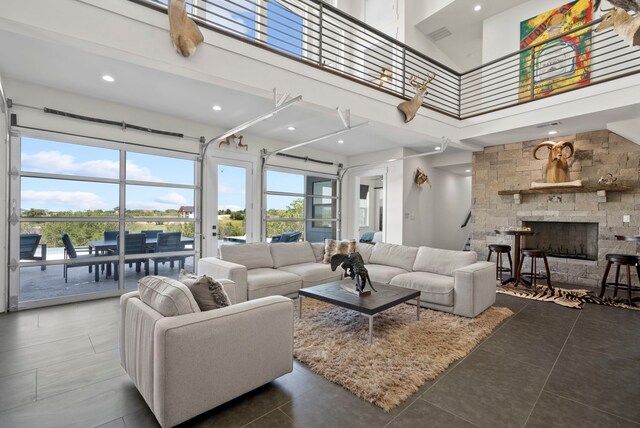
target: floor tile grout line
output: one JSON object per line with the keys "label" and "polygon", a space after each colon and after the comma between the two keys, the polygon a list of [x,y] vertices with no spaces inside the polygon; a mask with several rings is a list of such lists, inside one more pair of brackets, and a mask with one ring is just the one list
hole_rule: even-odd
{"label": "floor tile grout line", "polygon": [[566,339],[555,361],[549,372],[541,389],[523,425],[523,427],[526,427],[533,412],[538,403],[551,375],[557,364],[571,336],[576,325],[582,314],[581,311],[576,318]]}
{"label": "floor tile grout line", "polygon": [[389,421],[382,427],[385,428],[389,426],[389,425],[406,411],[421,398],[422,394],[421,395],[417,397],[409,404],[396,415]]}
{"label": "floor tile grout line", "polygon": [[245,424],[240,426],[240,428],[243,428],[248,426],[249,425],[265,416],[266,416],[274,412],[279,410],[279,407],[277,407],[273,409],[251,420]]}
{"label": "floor tile grout line", "polygon": [[22,350],[31,347],[51,344],[57,342],[64,340],[67,340],[79,338],[88,335],[85,333],[80,333],[80,334],[51,340],[49,341],[37,343],[32,344],[18,347],[4,350],[0,350],[0,354],[2,354],[8,352]]}
{"label": "floor tile grout line", "polygon": [[456,417],[457,418],[461,419],[470,424],[476,427],[481,428],[481,426],[469,420],[450,411],[446,409],[445,409],[438,405],[425,400],[425,402],[429,404]]}
{"label": "floor tile grout line", "polygon": [[[495,352],[491,350],[487,349],[482,349],[482,351],[486,352],[493,355],[503,357],[507,357],[512,361],[518,362],[518,363],[527,365],[532,367],[541,369],[545,370],[549,370],[549,368],[547,367],[538,365],[528,361],[524,361],[512,356],[510,356],[506,354]],[[558,356],[561,351],[561,349],[558,353]]]}
{"label": "floor tile grout line", "polygon": [[527,302],[523,307],[501,323],[501,324],[479,343],[466,355],[459,360],[453,362],[456,364],[449,370],[439,375],[434,379],[434,383],[426,390],[421,395],[418,399],[421,399],[424,394],[428,391],[432,389],[438,383],[450,373],[461,363],[472,354],[476,352],[480,347],[484,343],[500,330],[508,323],[519,313],[527,307],[531,302]]}
{"label": "floor tile grout line", "polygon": [[544,391],[548,394],[550,394],[584,406],[609,415],[632,423],[640,426],[640,421],[635,421],[626,417],[615,414],[586,403],[584,403],[573,398],[562,395],[555,392],[549,391]]}
{"label": "floor tile grout line", "polygon": [[629,358],[615,355],[605,352],[588,348],[583,346],[580,346],[580,344],[569,344],[568,346],[595,353],[606,356],[629,361],[636,363],[638,362],[638,360],[633,358]]}
{"label": "floor tile grout line", "polygon": [[279,406],[276,410],[280,411],[283,414],[290,420],[295,424],[295,421],[285,412],[280,408],[283,406]]}

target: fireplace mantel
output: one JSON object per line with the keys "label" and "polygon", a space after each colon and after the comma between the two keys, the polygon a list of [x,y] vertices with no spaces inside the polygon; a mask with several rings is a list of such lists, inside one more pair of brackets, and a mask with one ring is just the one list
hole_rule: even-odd
{"label": "fireplace mantel", "polygon": [[502,190],[498,191],[498,195],[510,195],[541,194],[564,193],[588,193],[601,191],[610,192],[620,192],[631,191],[635,189],[635,187],[627,185],[598,185],[594,186],[570,187],[541,188],[518,190]]}

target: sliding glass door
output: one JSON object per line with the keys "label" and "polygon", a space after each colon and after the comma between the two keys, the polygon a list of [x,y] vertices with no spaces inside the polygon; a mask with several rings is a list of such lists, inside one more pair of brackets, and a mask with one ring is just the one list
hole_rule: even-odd
{"label": "sliding glass door", "polygon": [[123,290],[137,287],[137,280],[149,272],[176,277],[180,267],[193,268],[196,251],[196,166],[195,156],[148,149],[144,151],[130,151],[129,146],[49,133],[29,133],[12,138],[10,196],[10,310],[119,294]]}

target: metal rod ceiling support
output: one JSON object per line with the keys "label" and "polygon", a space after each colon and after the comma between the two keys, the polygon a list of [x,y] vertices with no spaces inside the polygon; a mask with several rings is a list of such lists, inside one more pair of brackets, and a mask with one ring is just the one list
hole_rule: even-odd
{"label": "metal rod ceiling support", "polygon": [[[248,121],[243,123],[224,133],[209,140],[204,146],[202,152],[202,156],[204,156],[208,147],[213,143],[223,140],[232,135],[269,118],[273,116],[282,110],[302,100],[302,96],[298,96],[284,103],[282,98],[280,104],[272,110]],[[285,94],[283,97],[289,96]]]}
{"label": "metal rod ceiling support", "polygon": [[307,145],[330,137],[342,134],[361,127],[368,125],[368,121],[356,125],[343,128],[343,129],[326,134],[297,144],[280,149],[268,153],[269,156],[275,154],[281,153],[287,151]]}

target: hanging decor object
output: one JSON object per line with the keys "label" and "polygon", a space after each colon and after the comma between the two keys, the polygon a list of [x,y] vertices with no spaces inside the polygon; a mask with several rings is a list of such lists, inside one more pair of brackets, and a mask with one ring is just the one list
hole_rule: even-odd
{"label": "hanging decor object", "polygon": [[177,52],[183,56],[188,57],[194,53],[197,47],[204,39],[203,35],[197,25],[186,13],[186,5],[185,0],[170,0],[168,6],[168,13],[170,28],[170,33],[173,44]]}
{"label": "hanging decor object", "polygon": [[248,152],[248,145],[242,143],[243,136],[241,135],[239,135],[233,134],[220,141],[219,146],[219,148],[223,146],[223,145],[230,146],[232,145],[237,149],[241,148]]}
{"label": "hanging decor object", "polygon": [[431,187],[431,183],[428,176],[426,174],[421,168],[417,168],[416,173],[415,171],[414,181],[418,186],[421,190],[422,188],[422,184],[426,183],[429,187],[430,189]]}
{"label": "hanging decor object", "polygon": [[[533,152],[533,157],[537,160],[543,160],[537,157],[537,152],[542,148],[547,148],[549,151],[548,156],[548,160],[546,168],[546,183],[565,183],[570,182],[569,173],[569,168],[568,159],[572,157],[574,153],[574,147],[572,143],[562,141],[558,142],[546,141],[539,144]],[[570,152],[567,157],[564,155],[563,150],[568,147]]]}
{"label": "hanging decor object", "polygon": [[[520,23],[520,46],[521,52],[519,62],[519,101],[527,101],[540,98],[588,84],[591,78],[591,26],[575,32],[570,32],[592,21],[593,10],[591,0],[574,0],[566,3],[559,7],[549,10]],[[532,49],[526,49],[533,45]]]}
{"label": "hanging decor object", "polygon": [[626,41],[632,46],[640,46],[640,15],[632,16],[625,10],[616,7],[608,9],[601,9],[601,11],[606,12],[600,24],[595,30],[596,33],[609,28],[612,28]]}
{"label": "hanging decor object", "polygon": [[428,75],[423,79],[422,83],[416,83],[417,77],[413,75],[410,81],[410,85],[416,89],[416,93],[411,100],[400,103],[397,107],[404,115],[404,122],[407,123],[411,121],[415,116],[423,101],[423,98],[427,92],[427,87],[430,82],[436,78],[436,74],[432,72],[431,76]]}

